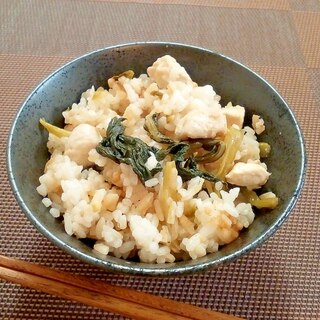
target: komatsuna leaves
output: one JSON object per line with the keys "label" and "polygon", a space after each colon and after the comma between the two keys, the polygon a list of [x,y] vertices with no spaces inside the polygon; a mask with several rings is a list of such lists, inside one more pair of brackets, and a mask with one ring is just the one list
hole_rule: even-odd
{"label": "komatsuna leaves", "polygon": [[[128,136],[124,134],[125,129],[122,123],[125,119],[116,117],[111,120],[107,129],[106,137],[102,140],[96,148],[97,152],[103,156],[108,157],[118,163],[125,163],[132,166],[133,170],[143,182],[150,179],[163,169],[158,161],[156,168],[149,170],[145,165],[149,157],[154,154],[157,160],[161,161],[167,156],[174,160],[179,174],[184,181],[192,179],[194,177],[199,176],[212,182],[221,181],[210,173],[199,170],[197,162],[206,162],[213,159],[217,159],[224,152],[223,147],[218,140],[201,140],[190,143],[186,141],[176,141],[166,136],[160,132],[158,125],[158,115],[147,116],[144,128],[152,139],[160,143],[169,145],[162,149],[149,146],[139,138]],[[196,146],[197,149],[201,147],[209,152],[202,156],[193,156],[193,150]],[[191,149],[191,155],[189,155]]]}
{"label": "komatsuna leaves", "polygon": [[151,153],[155,154],[158,152],[158,148],[151,147],[144,143],[141,139],[125,135],[124,132],[124,127],[121,123],[126,119],[115,117],[110,122],[107,131],[106,137],[100,142],[96,148],[97,152],[101,155],[109,158],[118,163],[124,163],[130,165],[135,173],[137,174],[142,181],[145,181],[152,178],[156,173],[162,171],[162,166],[158,163],[154,169],[150,170],[145,166],[148,159],[151,155]]}

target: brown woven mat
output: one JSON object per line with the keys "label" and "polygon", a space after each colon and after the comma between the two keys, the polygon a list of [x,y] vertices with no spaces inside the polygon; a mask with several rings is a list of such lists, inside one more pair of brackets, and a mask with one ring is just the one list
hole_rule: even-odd
{"label": "brown woven mat", "polygon": [[[250,319],[320,319],[320,275],[319,271],[320,235],[320,210],[319,206],[320,160],[319,145],[320,133],[320,0],[216,0],[137,1],[33,0],[0,0],[0,91],[1,95],[0,158],[0,239],[1,253],[13,257],[20,258],[78,274],[86,275],[115,284],[129,287]],[[276,86],[292,107],[304,132],[308,155],[308,169],[304,190],[292,215],[277,233],[261,247],[239,260],[219,269],[192,276],[168,279],[135,277],[112,274],[77,261],[54,246],[34,229],[16,204],[7,180],[5,150],[8,131],[15,113],[24,99],[37,83],[60,65],[76,56],[98,48],[120,43],[147,40],[172,41],[202,46],[228,55],[250,66]],[[0,319],[122,319],[121,317],[0,281]]]}

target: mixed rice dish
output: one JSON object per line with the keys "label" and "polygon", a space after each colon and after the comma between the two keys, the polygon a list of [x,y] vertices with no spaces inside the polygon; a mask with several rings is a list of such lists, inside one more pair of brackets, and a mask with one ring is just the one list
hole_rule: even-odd
{"label": "mixed rice dish", "polygon": [[258,115],[253,115],[249,125],[244,125],[245,109],[230,102],[225,106],[221,106],[220,99],[211,85],[200,86],[192,80],[186,71],[173,57],[167,55],[157,59],[147,70],[147,74],[142,74],[136,78],[131,70],[108,79],[108,89],[92,87],[83,93],[80,100],[62,113],[65,124],[63,129],[40,119],[41,124],[49,131],[47,146],[51,155],[39,180],[38,193],[43,197],[42,201],[53,217],[62,219],[66,233],[77,238],[94,240],[93,250],[103,255],[110,255],[125,259],[138,259],[142,262],[153,263],[164,263],[198,258],[219,250],[219,247],[235,240],[243,228],[248,228],[255,218],[254,209],[272,209],[278,205],[278,199],[273,192],[261,193],[261,187],[265,185],[270,175],[263,159],[270,153],[270,145],[256,139],[265,129],[264,120]]}

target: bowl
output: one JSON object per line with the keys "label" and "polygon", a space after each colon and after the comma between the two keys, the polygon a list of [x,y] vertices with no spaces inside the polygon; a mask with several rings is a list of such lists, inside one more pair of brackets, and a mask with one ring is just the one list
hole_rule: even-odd
{"label": "bowl", "polygon": [[[113,46],[89,53],[74,60],[55,71],[39,84],[22,105],[15,118],[8,138],[7,157],[8,175],[13,192],[22,210],[37,229],[54,244],[73,256],[83,261],[110,271],[132,274],[162,276],[171,276],[198,272],[230,262],[243,256],[263,243],[282,225],[294,207],[303,185],[306,165],[305,148],[301,131],[293,113],[287,103],[271,85],[257,74],[242,64],[226,56],[198,47],[174,43],[144,42]],[[198,259],[165,264],[149,264],[124,260],[109,256],[105,257],[95,252],[85,243],[67,235],[61,222],[50,215],[36,190],[48,156],[46,145],[47,135],[39,126],[39,118],[45,117],[47,121],[60,126],[63,122],[61,112],[79,100],[81,93],[93,85],[97,87],[106,85],[106,79],[125,70],[132,69],[136,75],[146,72],[146,68],[159,57],[169,53],[187,70],[193,80],[201,85],[211,84],[216,92],[221,96],[223,105],[229,101],[246,107],[246,119],[250,119],[253,113],[261,115],[265,122],[267,130],[260,138],[272,145],[272,153],[266,162],[272,174],[266,186],[274,191],[280,199],[280,204],[272,211],[258,213],[252,225],[245,231],[240,233],[240,237],[233,242],[222,247],[219,251]]]}

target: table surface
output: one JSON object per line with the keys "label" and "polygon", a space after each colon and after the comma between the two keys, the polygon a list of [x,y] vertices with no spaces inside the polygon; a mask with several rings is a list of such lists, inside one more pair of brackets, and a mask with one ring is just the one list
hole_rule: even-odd
{"label": "table surface", "polygon": [[[0,247],[3,254],[109,282],[249,319],[320,319],[320,275],[319,271],[320,225],[319,199],[320,157],[319,149],[320,61],[320,0],[185,0],[165,1],[43,0],[0,0],[0,90],[1,94],[0,161]],[[175,278],[146,278],[138,276],[116,275],[80,262],[63,252],[38,233],[25,217],[15,201],[8,182],[6,170],[6,140],[11,123],[18,108],[37,83],[58,67],[77,56],[93,50],[115,44],[149,40],[171,41],[201,46],[230,56],[252,68],[275,86],[289,103],[297,117],[305,137],[308,159],[305,187],[292,214],[278,232],[262,246],[244,257],[226,266],[197,275]],[[124,319],[120,316],[44,294],[2,281],[0,285],[0,319]]]}

